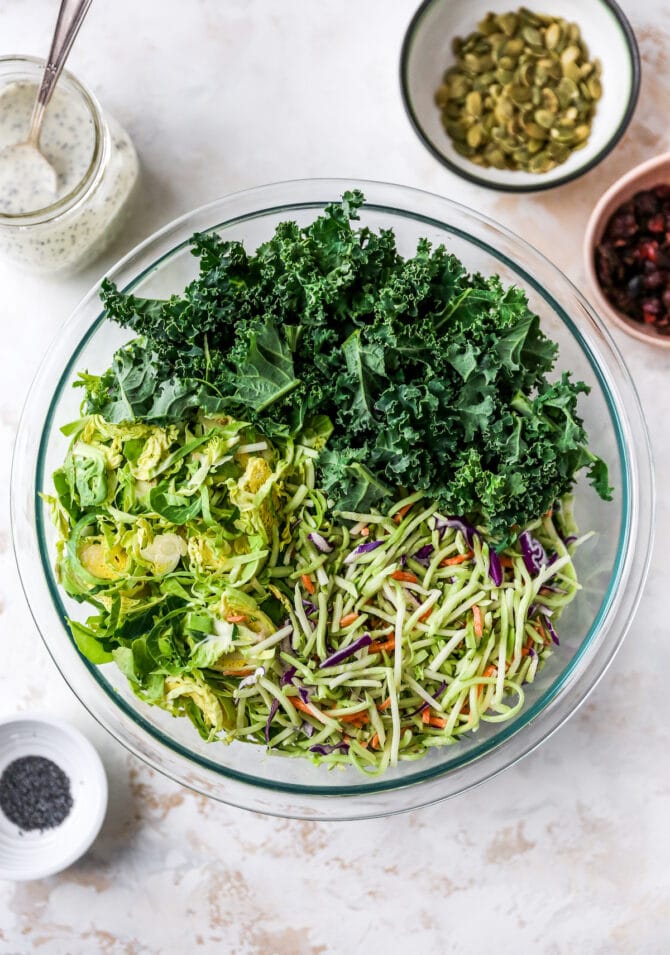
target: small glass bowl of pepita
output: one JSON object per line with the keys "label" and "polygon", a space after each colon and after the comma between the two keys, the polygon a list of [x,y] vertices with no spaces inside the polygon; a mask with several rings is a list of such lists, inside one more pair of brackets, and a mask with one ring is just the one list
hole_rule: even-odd
{"label": "small glass bowl of pepita", "polygon": [[628,126],[636,104],[640,82],[639,54],[632,28],[614,0],[545,0],[540,8],[516,7],[507,0],[425,0],[413,17],[406,34],[401,55],[401,86],[405,106],[416,132],[435,157],[454,172],[476,183],[502,191],[519,192],[542,190],[569,182],[595,166],[614,148]]}

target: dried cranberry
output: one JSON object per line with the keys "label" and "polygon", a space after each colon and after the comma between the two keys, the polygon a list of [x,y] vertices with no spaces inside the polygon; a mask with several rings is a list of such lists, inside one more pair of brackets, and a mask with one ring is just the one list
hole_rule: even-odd
{"label": "dried cranberry", "polygon": [[639,246],[641,257],[648,259],[651,263],[656,263],[658,254],[658,242],[655,240],[648,240],[643,242]]}
{"label": "dried cranberry", "polygon": [[659,271],[653,271],[643,277],[642,280],[644,288],[650,290],[654,290],[660,288],[664,285],[663,277]]}
{"label": "dried cranberry", "polygon": [[670,334],[670,184],[662,183],[648,190],[642,190],[615,210],[594,253],[595,266],[599,281],[607,298],[618,310],[635,320],[653,324],[662,334]]}

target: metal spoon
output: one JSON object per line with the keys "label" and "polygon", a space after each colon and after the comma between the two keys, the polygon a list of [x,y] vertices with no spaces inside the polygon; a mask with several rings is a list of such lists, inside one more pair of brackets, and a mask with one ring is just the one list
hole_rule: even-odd
{"label": "metal spoon", "polygon": [[[5,182],[20,180],[27,187],[33,190],[35,210],[44,208],[54,202],[57,196],[58,177],[55,169],[40,150],[39,142],[45,113],[75,39],[91,4],[92,0],[62,0],[51,45],[40,86],[37,93],[31,117],[28,137],[25,142],[9,146],[0,151],[0,177]],[[25,211],[6,209],[5,211]]]}

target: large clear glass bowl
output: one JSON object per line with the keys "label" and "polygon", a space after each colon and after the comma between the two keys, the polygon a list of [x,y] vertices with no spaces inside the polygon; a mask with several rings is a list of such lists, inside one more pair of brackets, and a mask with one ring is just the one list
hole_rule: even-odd
{"label": "large clear glass bowl", "polygon": [[420,236],[445,245],[471,269],[496,274],[525,288],[546,332],[561,344],[557,373],[569,369],[592,388],[581,404],[594,451],[609,462],[615,494],[612,504],[601,501],[585,481],[576,486],[576,513],[582,529],[597,532],[577,553],[576,561],[583,588],[560,622],[561,644],[528,691],[525,709],[508,724],[488,724],[455,745],[437,749],[419,761],[408,762],[372,781],[353,769],[331,771],[304,761],[266,754],[264,748],[247,744],[203,743],[187,719],[177,719],[136,699],[113,664],[95,667],[80,656],[70,637],[65,617],[83,618],[88,610],[68,599],[56,582],[53,567],[55,533],[40,494],[50,490],[51,472],[61,463],[68,443],[59,426],[77,417],[81,392],[71,387],[78,370],[102,371],[129,334],[109,322],[101,311],[96,287],[81,303],[52,344],[29,394],[17,438],[12,481],[14,543],[24,589],[38,628],[58,668],[85,706],[116,739],[147,763],[188,787],[227,803],[271,814],[318,819],[353,819],[406,810],[444,799],[490,778],[536,747],[573,713],[604,672],[627,631],[640,596],[649,561],[653,514],[653,484],[650,446],[640,404],[627,369],[601,321],[567,279],[528,244],[477,213],[437,196],[393,185],[319,180],[277,184],[229,196],[182,217],[131,252],[109,274],[121,287],[149,297],[179,292],[196,273],[197,262],[189,251],[189,237],[196,231],[216,230],[226,238],[243,240],[249,249],[269,238],[278,222],[292,218],[305,225],[346,189],[359,185],[367,195],[361,221],[374,229],[393,228],[402,254],[411,255]]}

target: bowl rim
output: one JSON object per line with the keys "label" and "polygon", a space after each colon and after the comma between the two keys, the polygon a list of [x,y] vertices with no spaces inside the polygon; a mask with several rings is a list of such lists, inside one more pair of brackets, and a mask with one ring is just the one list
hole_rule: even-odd
{"label": "bowl rim", "polygon": [[[610,335],[571,282],[552,263],[516,235],[475,210],[426,191],[391,184],[348,180],[316,179],[277,183],[231,194],[181,216],[145,240],[117,263],[107,275],[131,280],[131,286],[187,242],[183,233],[185,224],[206,215],[209,230],[270,212],[318,209],[348,188],[362,188],[369,198],[368,207],[387,210],[454,232],[454,228],[435,212],[451,211],[476,221],[500,238],[501,234],[530,256],[531,264],[554,272],[579,305],[583,326],[598,334],[597,346],[607,349],[607,362],[602,369],[594,363],[593,343],[587,344],[572,318],[567,321],[598,378],[612,415],[616,395],[614,419],[624,489],[627,481],[642,481],[649,509],[641,512],[626,490],[622,507],[622,527],[615,564],[619,576],[634,577],[629,594],[609,587],[594,621],[570,669],[563,670],[533,707],[510,725],[508,736],[479,746],[456,766],[436,767],[431,772],[366,787],[322,787],[277,783],[211,764],[210,760],[186,750],[178,741],[166,739],[161,729],[150,726],[138,712],[128,714],[117,702],[114,727],[78,689],[47,638],[41,616],[30,603],[34,585],[22,549],[36,537],[28,512],[38,505],[37,460],[44,437],[45,421],[39,443],[28,434],[27,422],[33,404],[41,404],[38,389],[43,370],[60,381],[77,358],[79,350],[102,318],[99,309],[93,318],[85,311],[98,294],[98,282],[73,312],[59,338],[74,328],[80,334],[74,351],[70,350],[66,368],[57,362],[57,349],[49,349],[39,368],[25,404],[17,438],[12,469],[12,533],[21,582],[38,630],[60,673],[95,719],[121,743],[151,766],[183,784],[230,804],[276,814],[305,818],[351,819],[402,811],[435,802],[482,783],[533,750],[573,713],[607,669],[626,633],[638,603],[650,559],[654,492],[649,439],[634,384]],[[625,626],[596,657],[599,666],[580,669],[586,650],[600,651],[592,646],[601,632],[600,622],[612,619],[613,608],[626,601]],[[162,752],[195,765],[215,778],[210,786],[184,778],[183,766],[165,769],[160,758]],[[260,792],[299,796],[303,803],[298,809],[284,810],[259,804],[248,794]],[[409,789],[423,794],[409,805],[371,809],[368,800]],[[646,555],[639,554],[633,569],[630,542],[632,532],[640,539],[639,523],[643,525],[642,540],[648,541]],[[529,730],[537,715],[554,707],[552,724],[541,734]],[[143,748],[144,739],[131,740],[122,720],[129,720],[149,738],[152,749]],[[457,781],[455,790],[435,792],[451,774]],[[565,695],[579,687],[573,709],[566,706]],[[233,793],[210,790],[217,783],[238,787]],[[73,655],[91,671],[97,669],[70,646]],[[640,452],[640,461],[628,455],[628,441]],[[151,262],[137,263],[153,247]],[[50,590],[52,580],[45,575],[40,585]],[[627,391],[627,403],[619,396],[622,383]],[[245,215],[220,215],[243,208]],[[50,593],[51,613],[59,614]],[[338,797],[344,797],[343,808],[336,808]],[[171,240],[168,252],[157,250]],[[541,291],[536,281],[527,275],[531,285]],[[319,809],[304,807],[319,800]],[[635,420],[635,428],[628,426],[631,414]],[[94,690],[104,689],[96,678]],[[53,408],[54,395],[46,403]],[[521,274],[524,266],[514,266]]]}
{"label": "bowl rim", "polygon": [[107,811],[109,794],[107,776],[102,758],[87,736],[77,728],[61,718],[40,712],[36,713],[26,712],[17,715],[13,715],[0,718],[0,732],[3,727],[21,724],[37,724],[68,738],[73,742],[87,768],[87,782],[96,790],[98,801],[97,812],[92,816],[90,826],[86,830],[78,829],[76,841],[65,845],[65,850],[57,859],[52,857],[52,861],[20,872],[0,866],[0,878],[18,882],[29,881],[45,878],[63,871],[73,864],[87,852],[97,837],[103,824]]}
{"label": "bowl rim", "polygon": [[658,168],[667,167],[670,181],[670,150],[644,161],[634,166],[615,180],[601,196],[590,214],[585,231],[582,247],[584,268],[591,287],[591,295],[601,314],[619,328],[636,339],[654,347],[670,348],[670,335],[661,335],[651,326],[645,326],[621,312],[605,296],[596,273],[594,261],[595,247],[600,240],[606,224],[606,216],[611,205],[615,205],[617,198],[621,204],[637,192],[633,185],[642,177]]}
{"label": "bowl rim", "polygon": [[412,43],[423,16],[430,8],[451,0],[423,0],[413,15],[406,30],[402,43],[399,67],[400,88],[404,109],[412,127],[424,146],[441,164],[461,178],[494,191],[509,193],[528,193],[545,191],[570,183],[588,172],[605,159],[623,137],[634,113],[640,93],[641,77],[641,61],[637,39],[630,23],[616,0],[596,0],[608,8],[620,25],[630,57],[632,72],[630,91],[625,112],[619,124],[601,150],[585,164],[572,172],[548,182],[539,179],[537,183],[518,185],[511,183],[495,183],[485,176],[462,168],[437,148],[425,131],[413,107],[408,74]]}

